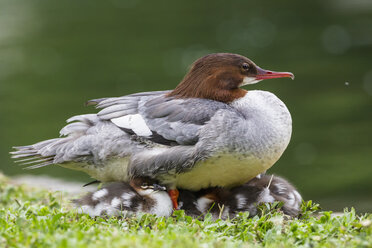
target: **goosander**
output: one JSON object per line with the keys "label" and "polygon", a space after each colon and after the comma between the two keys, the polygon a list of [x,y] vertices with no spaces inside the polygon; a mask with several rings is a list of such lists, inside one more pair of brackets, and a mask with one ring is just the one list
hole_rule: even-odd
{"label": "goosander", "polygon": [[148,178],[135,178],[130,183],[118,182],[112,183],[92,193],[90,193],[79,199],[72,200],[80,213],[86,213],[92,217],[101,216],[128,216],[139,213],[148,213],[167,217],[171,215],[173,211],[173,206],[165,187],[158,184],[153,180]]}
{"label": "goosander", "polygon": [[214,219],[222,218],[223,219],[235,217],[238,212],[249,212],[251,217],[258,214],[258,204],[265,203],[282,202],[281,211],[288,216],[295,217],[299,215],[302,201],[302,198],[298,191],[286,180],[278,176],[261,175],[260,177],[256,177],[245,184],[231,189],[219,188],[208,189],[202,191],[201,195],[194,199],[194,206],[183,207],[186,214],[190,213],[195,216],[195,207],[201,214],[211,213]]}
{"label": "goosander", "polygon": [[174,90],[149,92],[140,93],[119,97],[97,99],[89,101],[87,105],[94,105],[101,110],[96,114],[87,114],[75,116],[67,120],[68,124],[59,132],[62,137],[43,141],[32,145],[16,147],[11,156],[32,168],[37,168],[53,164],[58,164],[67,168],[83,171],[101,182],[120,181],[127,182],[136,177],[152,177],[169,188],[173,203],[177,207],[178,188],[196,191],[205,188],[217,186],[224,187],[232,187],[243,184],[269,168],[279,159],[290,141],[292,126],[291,115],[283,102],[273,94],[266,91],[240,89],[243,85],[253,84],[265,79],[288,77],[294,79],[293,73],[287,72],[275,72],[262,69],[249,59],[241,55],[226,53],[217,53],[205,56],[194,62],[189,72]]}

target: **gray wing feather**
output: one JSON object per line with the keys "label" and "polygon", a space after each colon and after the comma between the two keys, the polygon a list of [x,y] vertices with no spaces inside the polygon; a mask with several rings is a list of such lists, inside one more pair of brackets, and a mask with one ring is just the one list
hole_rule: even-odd
{"label": "gray wing feather", "polygon": [[71,117],[66,121],[68,123],[75,122],[73,121],[85,123],[91,125],[92,125],[100,120],[99,119],[96,114],[86,114],[82,115],[79,115]]}
{"label": "gray wing feather", "polygon": [[118,113],[125,112],[121,115],[124,115],[136,113],[136,109],[138,108],[138,104],[135,102],[128,102],[130,103],[122,104],[118,104],[110,106],[105,108],[99,112],[99,117],[105,119],[107,119],[106,115],[108,115],[112,114],[116,112],[120,112]]}
{"label": "gray wing feather", "polygon": [[222,109],[229,108],[229,106],[223,103],[202,99],[171,99],[163,97],[158,97],[157,101],[153,101],[151,105],[149,101],[145,106],[139,106],[140,113],[145,119],[151,130],[155,130],[158,134],[169,140],[173,140],[182,145],[193,145],[199,140],[199,131],[215,114],[217,110]]}
{"label": "gray wing feather", "polygon": [[[222,109],[231,108],[226,104],[210,100],[193,98],[194,99],[177,99],[165,96],[170,91],[162,91],[158,92],[147,92],[130,95],[122,97],[112,98],[108,98],[100,100],[94,100],[97,104],[96,108],[104,108],[98,113],[98,117],[103,120],[108,120],[129,115],[140,114],[148,127],[155,135],[148,137],[143,137],[157,143],[161,143],[165,140],[178,145],[194,145],[198,140],[199,131],[202,126],[213,117],[217,110]],[[157,136],[161,136],[159,140]]]}
{"label": "gray wing feather", "polygon": [[136,109],[132,108],[134,109],[126,109],[119,111],[106,113],[104,112],[99,112],[98,115],[101,119],[106,120],[108,120],[121,117],[127,115],[135,114],[136,113]]}
{"label": "gray wing feather", "polygon": [[89,105],[96,104],[96,108],[104,108],[115,105],[120,104],[124,104],[133,102],[137,102],[143,97],[147,97],[163,95],[167,93],[169,93],[169,91],[154,91],[150,92],[147,92],[137,93],[120,97],[115,97],[96,99],[88,101]]}
{"label": "gray wing feather", "polygon": [[77,123],[72,123],[67,125],[59,131],[61,136],[66,136],[76,134],[78,134],[86,131],[86,130],[89,126],[88,124],[80,122],[75,122]]}

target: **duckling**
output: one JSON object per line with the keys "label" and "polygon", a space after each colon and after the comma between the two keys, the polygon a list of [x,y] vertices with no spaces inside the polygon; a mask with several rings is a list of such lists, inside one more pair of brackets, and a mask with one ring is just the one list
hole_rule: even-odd
{"label": "duckling", "polygon": [[257,187],[263,189],[260,198],[260,202],[272,202],[271,196],[275,201],[283,202],[282,210],[284,214],[294,217],[299,215],[301,209],[302,197],[298,191],[290,182],[283,178],[278,176],[272,175],[262,175],[261,178],[255,178],[247,183],[248,186]]}
{"label": "duckling", "polygon": [[292,217],[298,216],[300,212],[300,206],[302,201],[302,197],[294,187],[286,180],[277,176],[262,175],[251,180],[242,186],[239,186],[231,189],[215,188],[208,189],[199,192],[199,197],[195,200],[194,209],[192,205],[188,205],[189,208],[184,208],[186,214],[193,214],[197,209],[201,214],[211,213],[214,219],[219,219],[217,218],[225,219],[234,217],[239,212],[249,212],[252,217],[258,214],[257,206],[261,203],[272,203],[276,201],[283,202],[281,209],[283,213]]}
{"label": "duckling", "polygon": [[156,181],[151,179],[142,177],[131,180],[130,184],[123,182],[116,182],[108,185],[94,192],[88,194],[79,199],[73,200],[74,205],[78,208],[78,212],[88,214],[92,217],[101,216],[129,216],[141,212],[155,214],[159,216],[170,216],[173,211],[173,207],[172,202],[167,192],[165,187],[157,184]]}

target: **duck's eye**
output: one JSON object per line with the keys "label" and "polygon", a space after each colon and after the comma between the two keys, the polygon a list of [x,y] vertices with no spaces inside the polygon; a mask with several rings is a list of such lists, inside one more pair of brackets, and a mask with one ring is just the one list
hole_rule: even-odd
{"label": "duck's eye", "polygon": [[249,64],[245,63],[242,64],[242,69],[246,71],[248,71],[250,67],[249,68]]}

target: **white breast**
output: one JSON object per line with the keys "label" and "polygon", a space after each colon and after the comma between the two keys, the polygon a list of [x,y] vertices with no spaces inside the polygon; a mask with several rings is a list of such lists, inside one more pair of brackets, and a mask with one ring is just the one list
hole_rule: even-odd
{"label": "white breast", "polygon": [[171,215],[173,211],[173,205],[169,196],[165,191],[159,191],[161,192],[156,192],[151,195],[151,196],[156,202],[152,209],[151,208],[151,213],[156,215],[161,216],[167,217]]}
{"label": "white breast", "polygon": [[260,91],[249,91],[246,96],[235,101],[231,105],[240,112],[243,117],[232,119],[229,116],[215,121],[216,130],[205,130],[210,140],[205,141],[206,145],[216,146],[217,150],[208,158],[195,164],[194,168],[189,172],[178,175],[177,180],[178,187],[193,190],[214,186],[230,187],[240,185],[244,183],[270,168],[280,157],[286,148],[290,140],[292,127],[292,123],[290,114],[283,102],[270,92]]}

